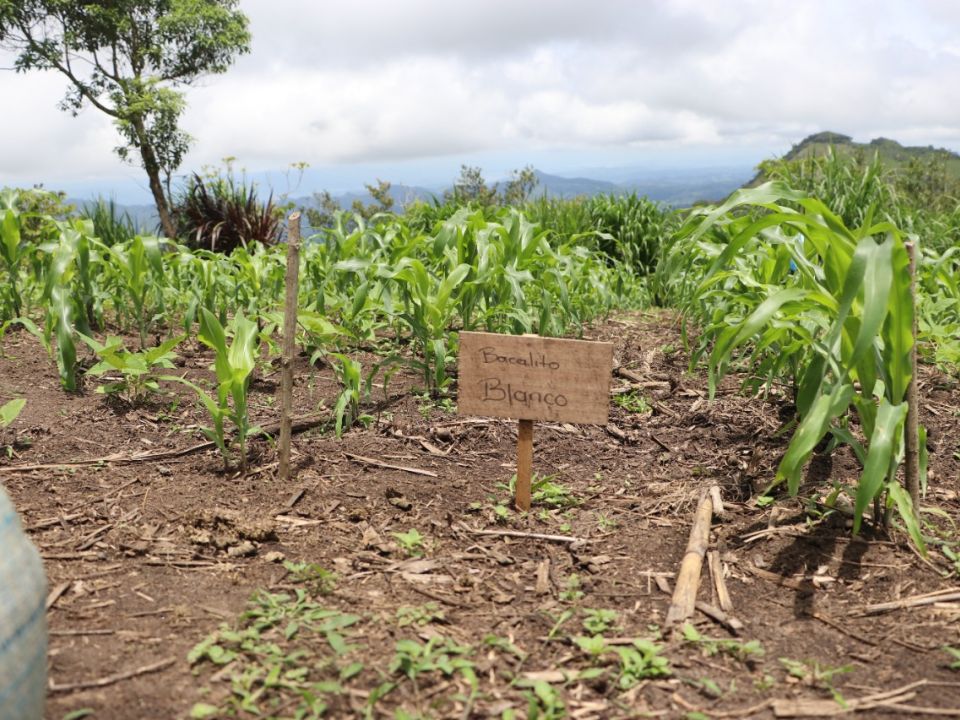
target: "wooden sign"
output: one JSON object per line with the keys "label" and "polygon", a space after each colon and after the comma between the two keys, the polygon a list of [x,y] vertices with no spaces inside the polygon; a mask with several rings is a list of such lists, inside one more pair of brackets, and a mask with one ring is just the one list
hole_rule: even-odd
{"label": "wooden sign", "polygon": [[518,418],[518,453],[515,503],[519,510],[530,510],[533,443],[533,421],[538,420],[593,424],[604,424],[608,421],[610,380],[612,371],[613,345],[608,343],[546,338],[533,335],[514,336],[486,333],[460,332],[458,395],[458,414]]}
{"label": "wooden sign", "polygon": [[458,412],[462,414],[535,420],[592,424],[605,424],[608,420],[610,383],[613,357],[613,345],[608,343],[549,338],[528,335],[516,336],[486,333],[460,332],[458,395]]}

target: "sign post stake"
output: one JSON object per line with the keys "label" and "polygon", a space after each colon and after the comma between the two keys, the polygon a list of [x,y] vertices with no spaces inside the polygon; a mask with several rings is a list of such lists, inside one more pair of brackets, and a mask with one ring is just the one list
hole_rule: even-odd
{"label": "sign post stake", "polygon": [[515,503],[518,510],[525,512],[529,511],[531,506],[531,485],[533,450],[533,420],[525,419],[519,419],[518,424],[517,470],[515,492]]}
{"label": "sign post stake", "polygon": [[528,512],[531,507],[534,421],[606,424],[609,412],[610,382],[613,359],[613,343],[541,337],[536,335],[508,335],[463,331],[459,333],[458,389],[457,406],[459,415],[474,415],[518,420],[516,477],[514,503],[517,511]]}

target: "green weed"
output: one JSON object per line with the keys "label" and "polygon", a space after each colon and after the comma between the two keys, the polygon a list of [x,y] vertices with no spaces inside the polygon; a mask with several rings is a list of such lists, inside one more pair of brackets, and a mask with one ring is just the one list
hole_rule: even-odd
{"label": "green weed", "polygon": [[392,534],[399,544],[404,553],[408,556],[417,557],[424,555],[424,538],[417,529],[413,528],[406,532],[396,532]]}

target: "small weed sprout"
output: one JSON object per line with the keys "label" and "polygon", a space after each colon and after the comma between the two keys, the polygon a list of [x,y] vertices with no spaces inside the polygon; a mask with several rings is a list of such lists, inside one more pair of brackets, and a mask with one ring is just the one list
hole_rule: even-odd
{"label": "small weed sprout", "polygon": [[600,635],[614,628],[618,619],[618,615],[615,610],[583,608],[584,617],[582,622],[584,629],[592,635]]}
{"label": "small weed sprout", "polygon": [[[580,504],[580,499],[572,494],[570,490],[563,485],[554,481],[556,475],[548,475],[544,476],[534,473],[531,482],[531,500],[533,504],[543,505],[554,508],[569,508]],[[512,497],[516,490],[516,477],[515,473],[507,484],[499,483],[497,488],[507,491]]]}
{"label": "small weed sprout", "polygon": [[177,356],[172,350],[187,337],[182,335],[171,338],[156,347],[138,352],[130,352],[125,349],[121,338],[113,337],[108,339],[102,344],[90,337],[78,332],[79,336],[101,360],[86,373],[96,377],[108,375],[110,382],[96,388],[98,393],[120,396],[132,405],[142,402],[149,394],[159,392],[158,378],[155,374],[158,369],[174,369],[173,361]]}
{"label": "small weed sprout", "polygon": [[396,532],[391,534],[395,537],[401,548],[408,557],[421,557],[424,553],[424,538],[417,529],[413,528],[406,532]]}
{"label": "small weed sprout", "polygon": [[397,623],[398,627],[413,626],[422,626],[434,623],[444,623],[446,619],[445,613],[439,607],[437,603],[433,602],[429,602],[420,606],[402,606],[397,610],[396,615]]}
{"label": "small weed sprout", "polygon": [[581,582],[578,574],[572,574],[567,577],[565,589],[558,594],[561,601],[573,603],[578,601],[583,598],[584,593],[581,589]]}
{"label": "small weed sprout", "polygon": [[531,689],[523,693],[528,701],[527,716],[530,720],[561,720],[567,717],[566,707],[558,691],[548,683],[542,680],[537,680],[532,683]]}
{"label": "small weed sprout", "polygon": [[705,656],[711,656],[723,653],[745,663],[749,663],[762,657],[765,653],[759,641],[753,640],[744,643],[736,640],[724,639],[716,639],[704,637],[691,623],[685,623],[682,628],[683,637],[687,642],[698,645]]}
{"label": "small weed sprout", "polygon": [[636,391],[631,391],[619,394],[614,397],[614,403],[628,412],[636,414],[644,415],[652,413],[652,408],[649,402],[643,395]]}
{"label": "small weed sprout", "polygon": [[335,590],[337,579],[336,574],[315,563],[284,561],[283,566],[290,574],[294,582],[298,582],[308,586],[315,594],[326,595],[330,594]]}
{"label": "small weed sprout", "polygon": [[779,661],[787,671],[789,677],[810,687],[827,690],[841,707],[848,707],[842,695],[834,686],[833,680],[835,676],[851,672],[854,668],[853,665],[847,665],[835,667],[823,666],[816,660],[807,660],[799,661],[786,658],[779,658]]}

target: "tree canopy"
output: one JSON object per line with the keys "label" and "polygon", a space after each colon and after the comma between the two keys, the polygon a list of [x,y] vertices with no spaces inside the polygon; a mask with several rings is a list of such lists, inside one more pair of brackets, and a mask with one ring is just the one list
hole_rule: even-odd
{"label": "tree canopy", "polygon": [[176,226],[171,216],[170,181],[189,147],[190,137],[178,126],[185,104],[182,89],[205,75],[225,72],[236,56],[250,51],[250,36],[247,17],[237,9],[237,0],[0,0],[0,47],[17,52],[16,71],[53,70],[62,73],[70,83],[60,107],[76,115],[87,103],[114,119],[122,140],[116,151],[124,161],[138,159],[147,174],[164,232],[173,237]]}

